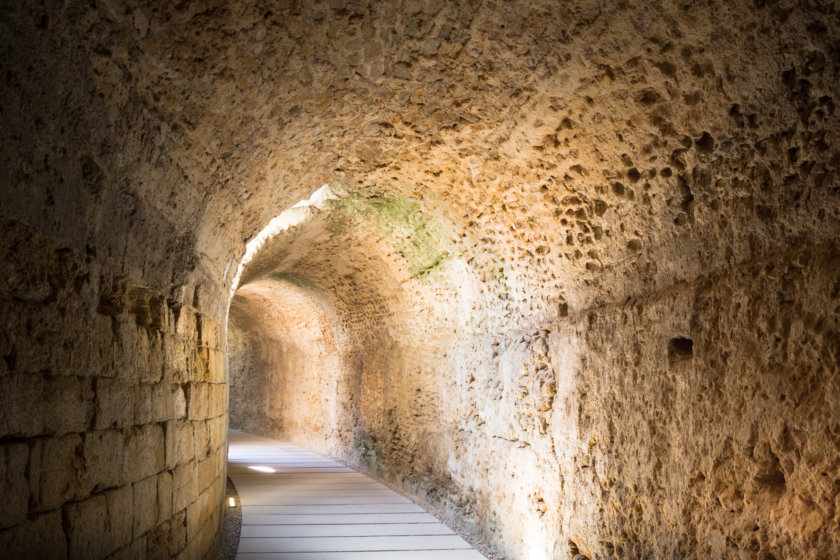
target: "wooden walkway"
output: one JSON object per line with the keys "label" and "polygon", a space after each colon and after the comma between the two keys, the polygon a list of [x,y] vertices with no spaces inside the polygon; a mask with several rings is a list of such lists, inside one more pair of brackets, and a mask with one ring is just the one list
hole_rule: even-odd
{"label": "wooden walkway", "polygon": [[242,528],[237,560],[387,560],[485,560],[483,556],[436,518],[409,500],[371,479],[339,463],[292,445],[231,430],[228,473],[236,486],[242,505]]}

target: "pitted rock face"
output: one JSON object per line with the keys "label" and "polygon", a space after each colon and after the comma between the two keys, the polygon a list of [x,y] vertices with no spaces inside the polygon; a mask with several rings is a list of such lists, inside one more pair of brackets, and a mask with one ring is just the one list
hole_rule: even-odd
{"label": "pitted rock face", "polygon": [[[231,425],[309,445],[376,474],[425,502],[491,553],[510,558],[823,558],[840,556],[840,423],[840,314],[840,119],[836,111],[840,67],[838,9],[832,2],[512,2],[205,2],[188,6],[117,2],[8,8],[0,18],[3,192],[0,370],[0,457],[5,470],[0,556],[12,556],[38,532],[59,556],[206,554],[215,547],[223,482],[225,362],[229,363]],[[305,220],[273,235],[238,274],[247,243],[280,214],[328,183],[338,195]]]}

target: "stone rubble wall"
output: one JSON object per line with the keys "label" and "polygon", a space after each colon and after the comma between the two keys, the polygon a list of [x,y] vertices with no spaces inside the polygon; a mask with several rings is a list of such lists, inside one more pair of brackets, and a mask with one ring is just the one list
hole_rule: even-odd
{"label": "stone rubble wall", "polygon": [[14,220],[3,220],[3,256],[11,265],[3,285],[2,320],[4,327],[0,381],[0,423],[4,501],[0,535],[0,556],[14,558],[189,557],[200,556],[216,547],[226,450],[227,397],[221,324],[192,306],[173,302],[153,290],[122,278],[113,279],[91,258]]}
{"label": "stone rubble wall", "polygon": [[214,553],[218,540],[225,471],[227,395],[224,338],[217,272],[199,268],[188,212],[177,218],[150,202],[142,184],[171,182],[173,167],[148,164],[154,140],[141,131],[151,115],[136,106],[134,93],[120,99],[124,110],[113,111],[101,95],[80,28],[89,28],[77,6],[8,6],[1,19],[0,58],[5,76],[0,92],[3,102],[0,227],[0,456],[0,558],[204,558]]}

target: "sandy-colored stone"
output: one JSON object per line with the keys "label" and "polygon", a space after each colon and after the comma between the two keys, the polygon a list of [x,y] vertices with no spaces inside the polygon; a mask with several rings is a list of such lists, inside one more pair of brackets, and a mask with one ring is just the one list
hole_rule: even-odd
{"label": "sandy-colored stone", "polygon": [[66,436],[39,440],[31,449],[28,475],[30,483],[30,510],[40,512],[54,510],[71,499],[78,499],[86,496],[85,487],[79,484],[78,473],[84,469],[83,456],[83,443],[78,433]]}
{"label": "sandy-colored stone", "polygon": [[194,431],[193,426],[190,422],[175,421],[166,423],[166,466],[169,468],[188,462],[194,457],[194,448],[193,439]]}
{"label": "sandy-colored stone", "polygon": [[195,462],[191,462],[177,467],[173,470],[173,513],[182,511],[194,501],[198,495],[198,482],[197,471]]}
{"label": "sandy-colored stone", "polygon": [[[587,0],[238,3],[213,0],[194,7],[142,1],[128,8],[113,2],[5,6],[1,22],[0,220],[0,437],[31,449],[21,481],[20,459],[1,455],[14,525],[0,532],[3,556],[22,557],[26,537],[52,527],[71,558],[165,550],[173,557],[210,558],[215,551],[222,476],[220,427],[229,379],[231,426],[292,440],[370,471],[427,503],[492,553],[508,558],[840,558],[840,438],[838,236],[840,230],[839,9],[829,1],[600,2]],[[152,479],[163,496],[172,470],[172,511],[134,541],[133,483]],[[287,210],[301,220],[265,240],[257,236]],[[326,183],[338,197],[317,206],[292,208]],[[261,245],[240,272],[249,240]],[[57,446],[59,460],[44,459],[46,446]],[[129,528],[108,525],[114,511]],[[32,497],[23,513],[20,485]]]}
{"label": "sandy-colored stone", "polygon": [[79,558],[104,557],[128,544],[132,541],[132,487],[123,488],[95,495],[87,500],[65,506],[68,528],[68,558]]}
{"label": "sandy-colored stone", "polygon": [[131,429],[126,435],[124,473],[124,479],[130,481],[137,481],[162,471],[165,463],[165,446],[163,429],[158,424],[148,424],[141,427]]}
{"label": "sandy-colored stone", "polygon": [[133,490],[133,536],[145,535],[157,522],[158,513],[157,476],[155,475],[134,483],[132,486]]}

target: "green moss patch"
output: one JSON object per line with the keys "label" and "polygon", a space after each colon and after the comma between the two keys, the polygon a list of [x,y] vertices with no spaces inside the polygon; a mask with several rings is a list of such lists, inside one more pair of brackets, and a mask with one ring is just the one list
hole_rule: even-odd
{"label": "green moss patch", "polygon": [[411,275],[420,278],[426,277],[443,263],[449,255],[447,238],[436,221],[424,210],[422,202],[416,199],[394,195],[380,195],[369,197],[363,197],[356,194],[351,194],[344,198],[332,201],[333,213],[331,220],[331,227],[334,233],[342,233],[353,227],[366,226],[375,228],[378,232],[406,262]]}
{"label": "green moss patch", "polygon": [[291,284],[299,288],[305,289],[311,287],[310,282],[304,277],[298,274],[291,272],[277,272],[269,275],[270,278],[274,280]]}

